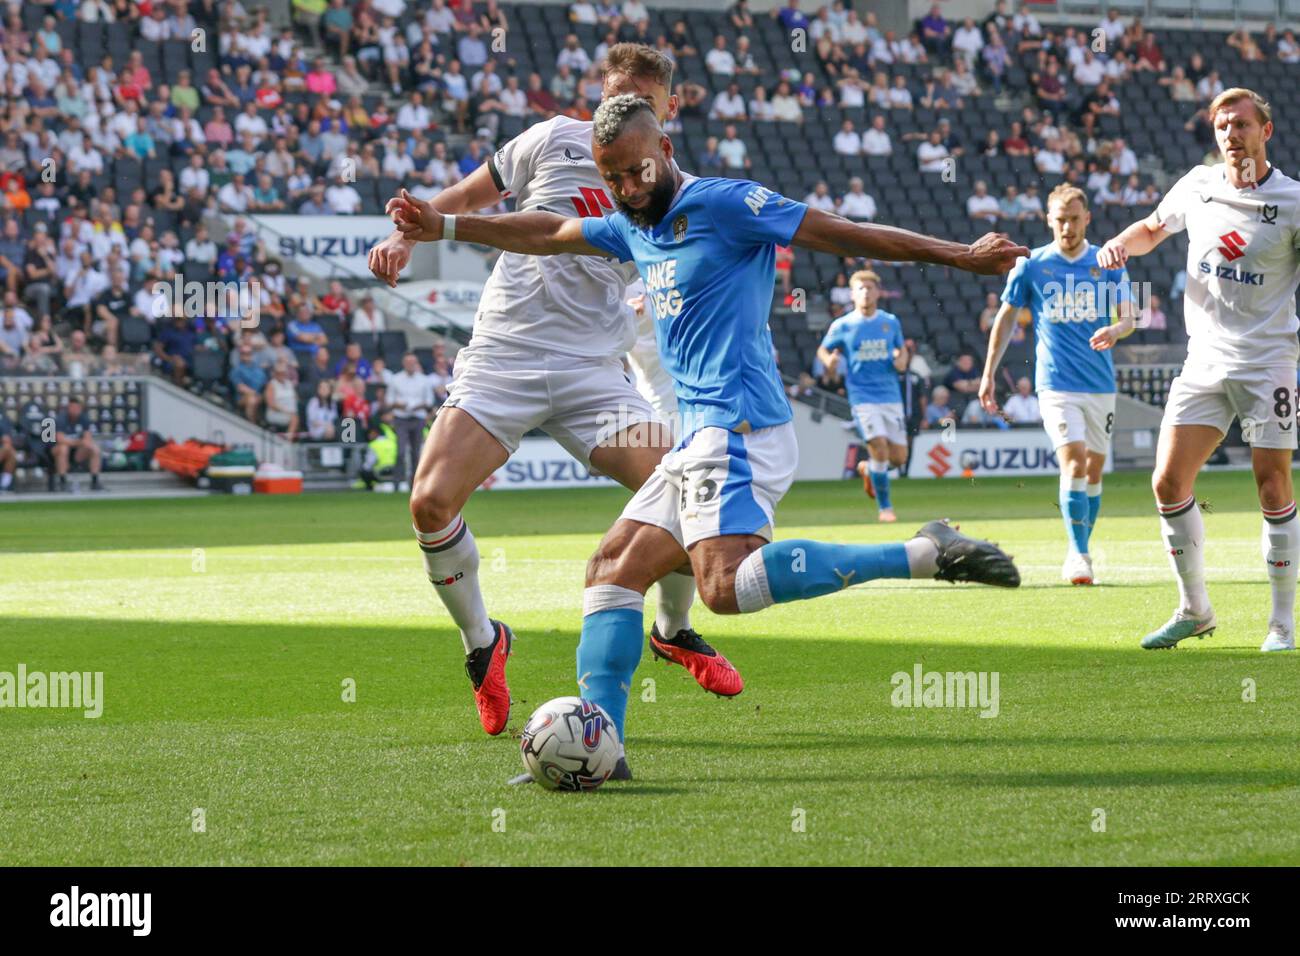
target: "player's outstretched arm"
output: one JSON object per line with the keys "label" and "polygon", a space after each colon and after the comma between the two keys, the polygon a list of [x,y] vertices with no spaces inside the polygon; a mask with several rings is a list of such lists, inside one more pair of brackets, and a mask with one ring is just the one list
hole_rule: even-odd
{"label": "player's outstretched arm", "polygon": [[[459,214],[489,207],[500,199],[501,194],[492,176],[488,164],[484,163],[463,179],[438,193],[430,202],[442,214]],[[399,275],[409,262],[412,251],[417,243],[407,239],[396,228],[393,233],[371,249],[368,258],[368,265],[373,274],[391,287],[395,287]]]}
{"label": "player's outstretched arm", "polygon": [[852,222],[839,216],[816,209],[808,209],[794,238],[793,245],[842,256],[855,256],[890,261],[915,261],[950,266],[979,274],[997,275],[1009,272],[1018,257],[1029,255],[1029,249],[1013,242],[1003,234],[989,232],[974,243],[966,244],[932,237],[889,226]]}
{"label": "player's outstretched arm", "polygon": [[1106,243],[1097,254],[1098,266],[1103,269],[1122,269],[1130,256],[1145,256],[1171,235],[1162,225],[1156,213],[1131,225]]}
{"label": "player's outstretched arm", "polygon": [[[456,216],[454,239],[489,246],[507,251],[533,255],[549,255],[569,253],[608,257],[609,253],[590,244],[583,237],[581,220],[543,212],[520,212],[489,216]],[[416,242],[439,241],[446,238],[446,216],[430,203],[414,199],[405,189],[399,196],[389,201],[386,210],[403,236]]]}
{"label": "player's outstretched arm", "polygon": [[996,398],[996,373],[1010,343],[1017,320],[1017,313],[1023,311],[1012,304],[1003,302],[991,327],[988,352],[979,390],[979,399],[983,408],[991,414],[998,413],[999,407]]}

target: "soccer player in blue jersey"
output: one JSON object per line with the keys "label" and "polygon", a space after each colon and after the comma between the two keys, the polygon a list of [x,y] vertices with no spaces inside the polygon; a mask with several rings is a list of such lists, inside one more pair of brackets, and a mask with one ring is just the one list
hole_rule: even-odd
{"label": "soccer player in blue jersey", "polygon": [[445,216],[404,192],[387,207],[402,234],[420,241],[457,239],[535,255],[577,253],[635,262],[653,309],[661,358],[676,386],[683,438],[633,498],[588,563],[581,639],[577,654],[579,693],[605,708],[622,737],[631,679],[642,654],[644,594],[657,579],[689,563],[704,603],[716,613],[749,613],[777,603],[815,597],[875,578],[933,578],[1015,587],[1021,578],[1012,560],[996,546],[961,535],[944,521],[932,521],[906,542],[881,545],[842,545],[809,540],[773,541],[773,510],[794,479],[797,451],[792,415],[775,363],[767,323],[774,286],[776,245],[794,245],[839,255],[938,263],[985,274],[1002,274],[1029,250],[996,233],[967,246],[886,226],[854,223],[778,195],[755,182],[689,176],[676,167],[671,139],[662,131],[649,102],[632,94],[603,100],[593,123],[593,157],[619,208],[608,217],[569,218],[538,211],[492,216]]}
{"label": "soccer player in blue jersey", "polygon": [[901,468],[907,458],[907,437],[899,375],[906,369],[908,361],[900,321],[893,314],[876,308],[880,293],[879,275],[864,269],[849,278],[854,311],[835,320],[831,325],[818,349],[818,358],[830,369],[836,368],[842,356],[847,362],[845,378],[852,415],[868,451],[867,476],[878,506],[878,517],[881,522],[891,523],[897,520],[892,507],[889,472],[891,467]]}
{"label": "soccer player in blue jersey", "polygon": [[1086,195],[1080,188],[1063,184],[1054,190],[1048,199],[1048,221],[1054,241],[1035,249],[1012,270],[1001,298],[1002,304],[990,332],[990,344],[978,397],[987,411],[997,413],[995,375],[1022,312],[1031,314],[1036,338],[1036,386],[1044,428],[1053,443],[1061,471],[1059,503],[1068,543],[1062,578],[1076,585],[1091,585],[1095,579],[1089,544],[1101,505],[1102,474],[1113,430],[1116,387],[1111,347],[1134,327],[1134,310],[1126,269],[1100,269],[1097,260],[1099,248],[1087,242],[1086,233],[1090,218]]}

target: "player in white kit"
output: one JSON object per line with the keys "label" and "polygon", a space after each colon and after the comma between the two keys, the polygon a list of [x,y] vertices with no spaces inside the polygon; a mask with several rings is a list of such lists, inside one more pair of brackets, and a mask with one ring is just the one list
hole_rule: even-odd
{"label": "player in white kit", "polygon": [[1273,131],[1270,106],[1254,91],[1234,87],[1217,96],[1209,108],[1224,165],[1197,167],[1179,180],[1149,217],[1127,228],[1103,247],[1097,259],[1102,268],[1122,268],[1129,257],[1147,254],[1174,232],[1188,231],[1187,283],[1184,306],[1189,341],[1186,364],[1170,389],[1160,436],[1153,485],[1164,541],[1179,583],[1180,604],[1172,619],[1142,640],[1143,648],[1168,648],[1186,638],[1210,635],[1217,625],[1204,579],[1204,526],[1193,488],[1195,477],[1237,417],[1252,451],[1252,461],[1263,517],[1262,548],[1272,591],[1272,608],[1262,651],[1294,650],[1294,608],[1300,540],[1291,473],[1292,452],[1297,446],[1297,321],[1295,297],[1300,280],[1300,184],[1269,164],[1265,150]]}
{"label": "player in white kit", "polygon": [[[460,512],[471,494],[516,451],[525,432],[540,427],[577,460],[636,491],[674,443],[623,367],[623,357],[635,342],[633,311],[624,300],[636,269],[610,260],[581,256],[536,257],[506,252],[500,256],[484,288],[470,343],[459,353],[449,394],[426,441],[412,486],[410,510],[429,579],[460,630],[481,724],[488,734],[500,734],[509,719],[510,699],[504,671],[514,636],[505,623],[489,619],[478,582],[479,551]],[[591,124],[560,116],[528,128],[465,179],[434,197],[431,204],[444,214],[472,213],[513,195],[518,210],[541,210],[574,217],[599,217],[614,208],[591,156]],[[686,666],[703,688],[732,697],[744,688],[739,673],[692,630],[688,616],[696,587],[687,567],[662,579],[651,646],[657,656]],[[604,95],[634,92],[651,99],[663,120],[676,114],[676,97],[671,95],[672,62],[648,47],[622,43],[611,48],[604,63]],[[371,250],[369,264],[374,275],[393,286],[414,245],[396,232]]]}

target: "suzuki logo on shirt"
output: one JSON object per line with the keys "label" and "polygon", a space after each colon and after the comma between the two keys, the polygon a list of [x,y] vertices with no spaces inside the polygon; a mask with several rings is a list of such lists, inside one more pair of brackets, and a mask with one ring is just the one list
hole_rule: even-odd
{"label": "suzuki logo on shirt", "polygon": [[676,287],[676,277],[677,259],[670,259],[648,265],[644,277],[647,291],[651,297],[656,318],[660,319],[679,316],[683,305],[682,293]]}
{"label": "suzuki logo on shirt", "polygon": [[1239,232],[1234,230],[1219,237],[1223,245],[1218,247],[1218,251],[1224,256],[1227,261],[1233,261],[1244,256],[1247,240],[1243,238]]}

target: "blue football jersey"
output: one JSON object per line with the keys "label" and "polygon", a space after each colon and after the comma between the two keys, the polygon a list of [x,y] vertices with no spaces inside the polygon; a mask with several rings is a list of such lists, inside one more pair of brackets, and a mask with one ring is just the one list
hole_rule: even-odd
{"label": "blue football jersey", "polygon": [[1111,323],[1118,304],[1131,300],[1127,270],[1101,270],[1097,264],[1098,247],[1090,244],[1073,262],[1062,255],[1053,242],[1032,250],[1030,257],[1019,259],[1008,278],[1001,300],[1013,306],[1030,309],[1036,338],[1036,389],[1110,394],[1116,391],[1112,351],[1097,352],[1089,345],[1092,334]]}
{"label": "blue football jersey", "polygon": [[904,343],[900,320],[892,314],[879,309],[869,318],[856,311],[835,320],[829,327],[821,345],[829,351],[840,350],[848,360],[844,376],[850,405],[896,403],[902,400],[898,374],[894,364],[894,354]]}
{"label": "blue football jersey", "polygon": [[775,283],[775,247],[790,244],[808,208],[802,203],[785,198],[752,181],[712,178],[687,178],[662,220],[652,229],[636,226],[621,211],[603,218],[584,218],[581,224],[586,241],[624,261],[634,261],[653,307],[657,343],[663,365],[674,381],[681,415],[684,440],[700,428],[715,426],[741,431],[774,426],[791,420],[792,414],[775,361],[768,319]]}

